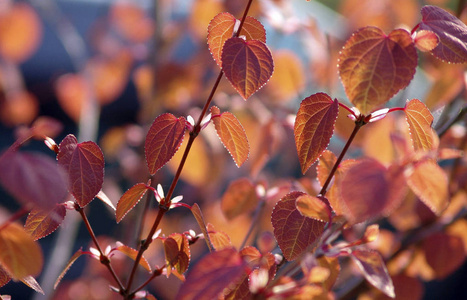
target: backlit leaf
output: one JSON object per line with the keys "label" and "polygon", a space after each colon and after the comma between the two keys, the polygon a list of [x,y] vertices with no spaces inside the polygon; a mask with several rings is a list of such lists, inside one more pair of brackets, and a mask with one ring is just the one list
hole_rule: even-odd
{"label": "backlit leaf", "polygon": [[45,294],[40,285],[33,276],[26,276],[25,278],[21,279],[22,282],[29,287],[35,291],[43,295],[45,295]]}
{"label": "backlit leaf", "polygon": [[0,231],[0,265],[8,274],[13,280],[21,280],[28,276],[35,276],[41,271],[43,263],[43,258],[41,249],[38,243],[33,240],[29,234],[24,231],[23,227],[15,223],[10,223]]}
{"label": "backlit leaf", "polygon": [[58,162],[65,170],[68,174],[69,185],[69,189],[79,205],[83,207],[93,200],[102,188],[104,177],[104,167],[105,163],[102,151],[96,143],[90,141],[78,143],[76,137],[72,135],[67,135],[62,141],[59,146],[59,152],[57,156]]}
{"label": "backlit leaf", "polygon": [[7,284],[11,279],[7,272],[0,266],[0,288]]}
{"label": "backlit leaf", "polygon": [[[138,252],[137,250],[125,245],[121,244],[116,247],[117,250],[127,256],[133,260],[135,260],[137,256]],[[149,272],[151,272],[151,268],[148,262],[144,256],[140,258],[139,264]]]}
{"label": "backlit leaf", "polygon": [[428,30],[436,33],[439,39],[439,44],[433,49],[432,53],[439,59],[453,63],[463,63],[467,62],[467,26],[460,20],[446,11],[436,6],[425,6],[421,8],[422,21],[419,25],[420,29]]}
{"label": "backlit leaf", "polygon": [[50,234],[56,230],[60,225],[64,219],[66,213],[66,209],[64,205],[57,205],[54,209],[50,210],[43,210],[35,208],[29,214],[26,221],[25,226],[25,231],[29,233],[34,240],[37,240],[46,236]]}
{"label": "backlit leaf", "polygon": [[406,114],[406,118],[409,128],[414,148],[416,151],[421,150],[427,151],[432,150],[434,145],[433,136],[434,133],[431,127],[434,118],[428,108],[421,101],[417,99],[413,99],[407,103],[404,110]]}
{"label": "backlit leaf", "polygon": [[347,95],[350,101],[358,108],[361,113],[365,115],[384,104],[394,95],[400,90],[406,87],[410,82],[414,76],[417,64],[417,53],[412,39],[410,33],[402,29],[397,29],[387,35],[380,29],[376,27],[364,27],[353,34],[351,38],[347,41],[340,54],[339,61],[339,73]]}
{"label": "backlit leaf", "polygon": [[420,163],[416,163],[407,178],[407,183],[410,188],[435,214],[439,215],[448,205],[448,180],[447,176],[441,167],[439,167],[434,161],[428,160]]}
{"label": "backlit leaf", "polygon": [[83,253],[82,249],[78,249],[80,250],[76,251],[67,263],[65,267],[55,282],[54,287],[55,290],[56,288],[67,272],[71,266]]}
{"label": "backlit leaf", "polygon": [[208,223],[207,226],[208,233],[211,241],[215,250],[219,250],[232,247],[232,244],[230,238],[225,232],[216,230],[212,224]]}
{"label": "backlit leaf", "polygon": [[66,175],[63,171],[52,158],[40,153],[30,153],[9,151],[0,156],[0,182],[6,190],[18,201],[25,206],[33,205],[38,208],[43,209],[51,209],[58,203],[64,201],[67,193]]}
{"label": "backlit leaf", "polygon": [[324,229],[325,223],[309,218],[302,216],[298,209],[296,207],[296,199],[306,194],[302,192],[295,191],[288,194],[281,199],[275,206],[271,216],[272,224],[274,228],[274,234],[281,250],[285,258],[290,261],[296,258],[320,237]]}
{"label": "backlit leaf", "polygon": [[434,32],[426,30],[421,30],[416,33],[416,36],[414,40],[416,46],[420,51],[425,52],[432,51],[439,43],[439,39],[438,37]]}
{"label": "backlit leaf", "polygon": [[301,102],[295,121],[294,130],[295,140],[297,151],[303,175],[319,157],[327,147],[332,136],[336,119],[338,114],[338,104],[337,100],[332,100],[326,93],[318,93],[306,98]]}
{"label": "backlit leaf", "polygon": [[255,186],[249,179],[245,178],[240,178],[231,182],[229,185],[222,198],[221,204],[221,208],[225,217],[230,220],[244,213],[248,213],[254,210],[255,207],[257,206],[258,200],[256,193]]}
{"label": "backlit leaf", "polygon": [[375,251],[371,250],[354,250],[351,254],[352,258],[357,265],[367,281],[380,290],[385,294],[391,298],[395,298],[394,286],[386,268],[384,261],[379,253]]}
{"label": "backlit leaf", "polygon": [[466,258],[465,254],[464,245],[461,238],[457,236],[450,235],[443,233],[437,233],[430,236],[423,241],[423,249],[427,263],[432,267],[438,279],[442,279],[448,276],[462,265]]}
{"label": "backlit leaf", "polygon": [[64,110],[67,115],[77,123],[79,122],[81,114],[83,104],[87,102],[92,96],[92,89],[89,81],[81,74],[75,74],[70,73],[59,76],[55,83],[55,91],[59,105]]}
{"label": "backlit leaf", "polygon": [[141,199],[149,188],[146,184],[142,183],[138,183],[125,192],[120,199],[117,204],[116,215],[116,220],[118,224],[132,208],[133,209],[136,205]]}
{"label": "backlit leaf", "polygon": [[145,146],[145,151],[146,159],[150,174],[154,174],[172,158],[179,148],[183,141],[186,122],[184,117],[177,118],[168,112],[157,117],[152,124],[146,137]]}
{"label": "backlit leaf", "polygon": [[196,202],[194,205],[193,203],[191,210],[203,234],[208,247],[211,252],[215,249],[210,239],[210,237],[207,230],[205,221],[204,220],[203,215],[198,204]]}
{"label": "backlit leaf", "polygon": [[312,218],[317,220],[325,222],[329,222],[329,217],[331,216],[331,212],[328,206],[322,200],[317,197],[315,197],[305,194],[297,198],[296,203],[297,208],[302,215],[306,217]]}
{"label": "backlit leaf", "polygon": [[227,78],[233,86],[245,100],[265,85],[272,75],[274,67],[272,55],[268,48],[263,42],[256,40],[245,41],[244,39],[234,37],[227,40],[224,45],[222,52],[222,68]]}
{"label": "backlit leaf", "polygon": [[179,248],[178,258],[176,263],[174,266],[178,273],[181,274],[185,273],[187,271],[190,261],[191,257],[191,253],[189,245],[189,242],[185,234],[175,233],[169,236],[169,238],[173,239],[177,244],[178,250]]}
{"label": "backlit leaf", "polygon": [[324,267],[330,270],[330,275],[324,283],[324,288],[325,286],[327,290],[331,290],[337,280],[338,277],[341,269],[338,258],[336,257],[328,257],[324,256],[317,259],[317,261],[319,266]]}
{"label": "backlit leaf", "polygon": [[175,299],[178,300],[207,300],[216,299],[223,290],[241,277],[244,271],[245,264],[237,251],[231,248],[227,248],[222,250],[210,253],[201,259],[193,268],[186,278],[186,280],[182,285]]}
{"label": "backlit leaf", "polygon": [[249,145],[247,137],[244,128],[238,120],[233,114],[229,112],[225,112],[221,114],[219,108],[214,106],[210,109],[213,116],[212,121],[214,123],[216,131],[221,141],[224,146],[229,152],[238,167],[239,167],[248,159],[249,153]]}

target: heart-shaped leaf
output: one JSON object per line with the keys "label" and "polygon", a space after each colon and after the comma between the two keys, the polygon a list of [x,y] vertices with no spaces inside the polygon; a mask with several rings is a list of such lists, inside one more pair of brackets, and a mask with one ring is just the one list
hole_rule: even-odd
{"label": "heart-shaped leaf", "polygon": [[186,121],[184,117],[177,118],[173,115],[169,113],[165,113],[156,118],[150,128],[146,137],[145,146],[145,151],[146,159],[150,174],[154,174],[171,159],[178,150],[183,141],[186,125]]}
{"label": "heart-shaped leaf", "polygon": [[224,146],[229,152],[234,160],[237,166],[239,167],[248,159],[249,153],[249,144],[244,128],[238,120],[233,114],[229,112],[225,112],[221,114],[219,108],[214,106],[211,108],[212,118],[212,122],[214,123],[216,131],[220,139]]}
{"label": "heart-shaped leaf", "polygon": [[431,113],[424,103],[423,103],[417,99],[413,99],[407,103],[404,109],[412,140],[415,151],[421,150],[426,151],[434,150],[437,146],[434,140],[434,133],[431,127],[434,119]]}
{"label": "heart-shaped leaf", "polygon": [[384,104],[394,95],[409,84],[415,74],[418,56],[410,33],[402,29],[393,30],[388,36],[382,30],[376,27],[364,27],[353,34],[351,38],[345,44],[340,54],[339,61],[339,74],[349,100],[358,108],[361,113],[365,115]]}
{"label": "heart-shaped leaf", "polygon": [[79,205],[83,207],[90,203],[99,192],[101,190],[104,178],[104,157],[102,152],[98,145],[91,141],[79,143],[74,135],[67,135],[62,141],[59,146],[59,152],[57,156],[58,162],[65,170],[68,175],[69,189]]}
{"label": "heart-shaped leaf", "polygon": [[245,41],[244,39],[234,37],[227,40],[224,45],[222,52],[222,68],[227,78],[233,86],[245,100],[265,85],[272,75],[274,67],[272,55],[267,46],[262,41],[256,40]]}
{"label": "heart-shaped leaf", "polygon": [[57,205],[53,210],[47,210],[33,209],[29,214],[25,224],[25,231],[29,233],[34,240],[42,238],[50,234],[56,230],[65,218],[66,213],[66,209],[64,205]]}
{"label": "heart-shaped leaf", "polygon": [[419,25],[420,29],[428,30],[436,33],[439,39],[439,43],[432,51],[433,55],[442,60],[453,63],[467,63],[467,26],[460,20],[446,11],[436,6],[425,6],[421,8],[422,21]]}
{"label": "heart-shaped leaf", "polygon": [[132,208],[133,209],[136,205],[141,199],[150,187],[143,183],[138,183],[125,192],[120,199],[117,204],[116,215],[116,220],[118,224]]}
{"label": "heart-shaped leaf", "polygon": [[230,220],[244,213],[248,213],[254,210],[258,202],[258,198],[256,194],[255,186],[249,179],[245,178],[240,178],[228,184],[229,186],[223,195],[221,203],[221,208],[225,217]]}
{"label": "heart-shaped leaf", "polygon": [[327,147],[334,131],[334,126],[338,113],[338,104],[337,100],[332,100],[326,93],[318,93],[306,98],[302,101],[295,120],[294,131],[295,141],[302,172],[304,174],[319,157]]}

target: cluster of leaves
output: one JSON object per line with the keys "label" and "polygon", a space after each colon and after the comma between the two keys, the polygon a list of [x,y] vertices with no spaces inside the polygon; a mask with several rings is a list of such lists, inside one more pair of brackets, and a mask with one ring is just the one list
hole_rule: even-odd
{"label": "cluster of leaves", "polygon": [[[77,250],[56,281],[57,286],[75,261],[85,254],[105,266],[112,290],[126,299],[140,298],[155,299],[146,289],[153,279],[161,275],[177,277],[182,283],[174,298],[179,299],[249,299],[253,297],[285,299],[333,299],[338,276],[348,276],[341,269],[350,268],[347,257],[353,261],[362,275],[376,290],[366,291],[374,297],[400,297],[410,286],[420,287],[417,277],[424,279],[445,278],[465,261],[465,236],[460,234],[467,224],[463,218],[466,206],[465,191],[452,184],[457,173],[449,178],[439,162],[445,160],[461,161],[462,151],[444,146],[433,126],[434,117],[427,106],[417,98],[407,101],[404,107],[382,108],[399,91],[406,88],[413,79],[419,60],[417,50],[430,53],[438,59],[450,63],[467,63],[467,25],[445,10],[434,6],[425,6],[421,9],[422,21],[411,31],[396,29],[387,34],[375,26],[361,27],[345,42],[338,56],[338,70],[346,95],[353,107],[325,93],[316,93],[303,99],[291,125],[300,167],[304,175],[316,161],[317,185],[307,177],[269,184],[267,179],[253,181],[245,176],[230,182],[222,197],[220,209],[228,221],[253,213],[252,224],[238,250],[227,233],[208,223],[197,203],[182,202],[183,196],[173,197],[178,181],[189,166],[184,167],[198,137],[212,127],[238,167],[245,163],[250,153],[250,144],[240,118],[210,103],[224,75],[241,97],[247,100],[268,82],[274,72],[274,58],[266,43],[266,31],[258,20],[247,15],[252,1],[249,1],[241,20],[226,12],[216,15],[209,23],[207,41],[213,58],[221,70],[196,122],[191,116],[177,116],[167,111],[154,119],[144,138],[145,166],[150,179],[137,182],[120,197],[115,207],[103,191],[105,161],[103,151],[94,141],[79,142],[72,133],[57,144],[51,137],[56,136],[60,126],[51,120],[39,119],[27,129],[23,129],[17,141],[0,156],[0,184],[22,205],[22,211],[1,223],[0,232],[0,287],[12,280],[19,280],[39,292],[43,291],[34,278],[42,270],[43,260],[38,240],[54,232],[62,223],[68,210],[75,210],[81,217],[94,243],[89,251]],[[97,197],[114,211],[116,222],[125,224],[124,220],[146,195],[146,204],[152,198],[157,201],[157,211],[151,218],[145,208],[142,219],[152,219],[138,229],[145,234],[135,249],[118,241],[102,241],[95,236],[84,209]],[[113,65],[93,63],[80,75],[66,75],[58,86],[65,89],[57,92],[64,100],[74,87],[81,91],[94,90],[101,104],[117,96],[114,87],[122,84],[103,82],[107,73],[122,69]],[[378,156],[343,160],[362,127],[380,124],[389,132],[389,146],[394,152],[387,161]],[[199,228],[163,235],[169,225],[162,223],[169,211],[189,208]],[[342,119],[340,109],[352,120],[354,128],[339,155],[327,149]],[[122,21],[116,23],[121,33],[128,40],[145,41],[151,33],[150,26],[138,12],[132,11],[138,30],[129,32]],[[19,150],[30,139],[43,140],[56,155],[56,160],[44,155]],[[263,208],[272,207],[268,216],[273,232],[265,231],[254,240],[254,247],[246,244],[254,228],[259,227]],[[210,253],[201,258],[186,275],[196,243],[204,238]],[[165,192],[157,177],[165,165],[176,162],[170,188]],[[115,61],[126,63],[119,82],[128,75],[130,57],[124,50],[113,53]],[[415,235],[408,232],[419,224],[404,224],[404,217],[410,220],[417,218],[431,226]],[[263,149],[255,158],[252,174],[260,172],[269,153]],[[379,229],[378,222],[385,216],[404,239],[385,229]],[[136,289],[133,284],[139,267],[150,273]],[[95,87],[84,87],[78,81],[86,85],[85,74],[95,74]],[[131,259],[132,264],[119,271],[121,254]],[[13,221],[29,212],[24,228]],[[160,241],[162,257],[153,254],[154,244]],[[400,111],[405,114],[405,123],[399,123],[395,116]],[[72,115],[79,119],[82,107],[78,106]],[[126,14],[116,8],[114,19]],[[163,267],[154,264],[149,257],[159,260]],[[187,137],[185,149],[178,151]],[[387,245],[398,245],[389,250]],[[8,57],[1,48],[3,58]],[[81,94],[82,100],[90,96]]]}

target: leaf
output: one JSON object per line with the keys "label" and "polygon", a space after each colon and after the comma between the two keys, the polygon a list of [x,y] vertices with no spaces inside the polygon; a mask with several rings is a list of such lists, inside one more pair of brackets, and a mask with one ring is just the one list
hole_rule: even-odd
{"label": "leaf", "polygon": [[11,278],[5,270],[0,266],[0,288],[7,284],[11,279]]}
{"label": "leaf", "polygon": [[[125,245],[118,243],[120,244],[116,247],[116,251],[117,250],[133,260],[135,260],[137,256],[138,252],[137,250]],[[152,272],[151,268],[148,262],[144,256],[140,258],[139,264],[144,268],[150,273]]]}
{"label": "leaf", "polygon": [[41,249],[38,243],[33,240],[29,234],[25,232],[21,225],[14,223],[9,223],[0,232],[0,265],[8,274],[13,280],[20,280],[25,278],[28,276],[35,276],[41,271],[43,264],[43,258]]}
{"label": "leaf", "polygon": [[186,278],[186,280],[182,285],[175,299],[178,300],[207,300],[216,299],[223,290],[231,284],[237,281],[242,275],[244,271],[245,265],[238,252],[232,248],[227,248],[222,250],[210,253],[201,259],[193,268]]}
{"label": "leaf", "polygon": [[406,115],[406,119],[408,124],[414,148],[416,151],[421,150],[427,151],[434,150],[434,142],[433,137],[434,133],[431,127],[434,118],[428,108],[421,101],[417,99],[413,99],[407,103],[404,109]]}
{"label": "leaf", "polygon": [[78,249],[80,250],[76,251],[67,263],[65,267],[58,277],[56,281],[55,280],[54,289],[55,289],[63,278],[71,266],[83,253],[82,249]]}
{"label": "leaf", "polygon": [[133,209],[145,194],[150,187],[143,183],[138,183],[125,192],[120,199],[117,204],[116,215],[116,220],[118,224],[121,221],[131,209]]}
{"label": "leaf", "polygon": [[186,235],[178,233],[173,233],[168,237],[176,241],[178,249],[179,249],[178,257],[178,261],[175,265],[175,268],[179,274],[182,274],[186,272],[188,268],[190,261],[191,257],[191,253],[189,245],[189,242],[186,236]]}
{"label": "leaf", "polygon": [[249,145],[247,137],[244,128],[238,120],[233,114],[229,112],[225,112],[221,114],[219,108],[213,106],[211,109],[212,116],[213,114],[212,120],[215,126],[216,132],[225,148],[226,148],[232,157],[238,168],[248,159],[249,153]]}
{"label": "leaf", "polygon": [[259,199],[256,194],[255,186],[249,179],[245,178],[240,178],[235,180],[230,183],[227,189],[224,193],[221,202],[221,208],[223,213],[225,217],[229,220],[233,219],[239,215],[248,213],[254,210],[257,205]]}
{"label": "leaf", "polygon": [[461,238],[457,236],[449,235],[445,233],[435,233],[424,240],[422,246],[427,263],[433,268],[437,279],[443,279],[445,278],[461,266],[465,260],[465,252],[464,245]]}
{"label": "leaf", "polygon": [[27,207],[31,204],[38,208],[45,209],[53,208],[58,203],[63,202],[67,194],[66,187],[66,175],[53,159],[45,155],[37,153],[28,153],[7,151],[0,158],[0,182],[8,193],[9,193],[23,205]]}
{"label": "leaf", "polygon": [[65,170],[68,174],[69,184],[69,189],[79,205],[83,207],[90,203],[99,192],[101,190],[104,178],[104,165],[105,165],[103,153],[97,144],[91,141],[78,143],[76,137],[70,134],[63,139],[59,146],[59,152],[57,156],[58,162]]}
{"label": "leaf", "polygon": [[309,218],[302,216],[296,207],[296,199],[306,194],[302,192],[294,191],[281,198],[274,208],[271,217],[272,224],[274,228],[274,235],[285,258],[290,261],[296,258],[320,237],[324,229],[325,223]]}
{"label": "leaf", "polygon": [[361,113],[365,115],[384,104],[394,95],[409,84],[415,74],[418,56],[412,39],[410,33],[402,29],[396,29],[386,36],[381,29],[375,27],[364,27],[353,34],[351,38],[347,41],[342,50],[339,57],[339,74],[349,100],[358,108]]}
{"label": "leaf", "polygon": [[395,298],[394,286],[388,272],[383,260],[380,254],[373,250],[357,250],[352,250],[351,257],[357,265],[367,281],[391,298]]}
{"label": "leaf", "polygon": [[21,279],[22,282],[29,287],[35,291],[43,295],[45,295],[45,294],[38,282],[31,276],[26,276],[25,278]]}
{"label": "leaf", "polygon": [[214,251],[214,247],[210,239],[203,216],[199,206],[197,203],[194,203],[191,209],[191,211],[193,214],[200,228],[203,233],[206,243],[210,251],[210,252]]}
{"label": "leaf", "polygon": [[113,203],[112,202],[105,193],[101,190],[100,190],[96,196],[96,198],[97,198],[107,205],[113,210],[116,211],[116,209]]}
{"label": "leaf", "polygon": [[229,236],[224,232],[216,230],[212,224],[208,223],[207,226],[208,233],[213,246],[215,250],[219,250],[232,247],[232,244]]}
{"label": "leaf", "polygon": [[27,218],[25,225],[25,231],[30,234],[33,239],[36,240],[40,239],[50,234],[56,230],[64,220],[66,213],[66,209],[64,205],[56,205],[55,209],[49,210],[43,210],[35,208],[30,212]]}
{"label": "leaf", "polygon": [[317,259],[317,261],[319,266],[324,267],[330,270],[330,275],[324,283],[324,287],[328,290],[331,290],[337,280],[338,277],[341,269],[338,258],[336,257],[329,257],[323,256]]}
{"label": "leaf", "polygon": [[311,196],[307,194],[300,196],[296,199],[296,206],[298,210],[303,216],[324,222],[329,222],[331,214],[330,208],[323,202],[320,198]]}
{"label": "leaf", "polygon": [[421,30],[416,33],[416,35],[414,39],[415,45],[417,49],[423,52],[428,52],[433,50],[439,43],[439,39],[437,35],[434,32],[426,30]]}
{"label": "leaf", "polygon": [[179,148],[183,141],[185,130],[186,122],[184,117],[177,118],[173,115],[169,113],[165,113],[156,118],[150,128],[146,137],[145,148],[146,161],[151,175],[153,175],[172,158]]}
{"label": "leaf", "polygon": [[415,164],[413,169],[407,177],[407,184],[416,195],[437,215],[438,215],[446,208],[449,203],[448,179],[442,168],[438,166],[438,164],[430,160],[428,160],[423,162]]}
{"label": "leaf", "polygon": [[446,11],[436,6],[425,6],[421,8],[422,20],[418,27],[423,30],[428,30],[436,33],[439,39],[439,43],[432,51],[433,55],[440,59],[453,63],[467,63],[467,26],[460,20]]}
{"label": "leaf", "polygon": [[295,142],[302,171],[303,175],[319,157],[327,147],[334,131],[334,126],[338,113],[338,100],[332,100],[326,93],[318,93],[306,98],[301,102],[295,121],[294,130]]}
{"label": "leaf", "polygon": [[224,45],[222,52],[222,68],[227,78],[233,86],[245,100],[265,85],[272,75],[274,67],[272,55],[268,48],[263,42],[256,40],[245,41],[244,39],[234,37],[227,40]]}

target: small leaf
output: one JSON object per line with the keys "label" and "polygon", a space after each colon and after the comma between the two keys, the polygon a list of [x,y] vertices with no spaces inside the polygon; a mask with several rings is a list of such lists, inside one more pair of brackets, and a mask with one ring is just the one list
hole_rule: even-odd
{"label": "small leaf", "polygon": [[421,150],[427,151],[434,150],[434,145],[436,145],[433,138],[434,133],[431,127],[434,118],[428,108],[421,101],[417,99],[413,99],[407,103],[404,109],[406,115],[406,119],[408,124],[414,148],[416,151]]}
{"label": "small leaf", "polygon": [[414,40],[416,48],[423,52],[428,52],[433,50],[439,43],[439,39],[437,35],[434,32],[426,30],[421,30],[416,33],[416,36]]}
{"label": "small leaf", "polygon": [[363,242],[369,243],[374,241],[378,238],[379,234],[379,226],[378,224],[374,224],[369,226],[365,229],[364,235],[362,239]]}
{"label": "small leaf", "polygon": [[211,253],[215,249],[210,239],[203,216],[198,204],[196,203],[192,206],[191,210],[199,226],[202,231],[208,247]]}
{"label": "small leaf", "polygon": [[45,295],[45,294],[38,282],[31,276],[26,276],[25,278],[21,279],[22,282],[29,287],[35,291],[43,295]]}
{"label": "small leaf", "polygon": [[366,115],[376,108],[381,106],[400,90],[406,87],[410,82],[415,74],[417,63],[417,52],[410,33],[402,29],[396,29],[386,36],[381,29],[374,27],[364,27],[353,34],[351,38],[345,44],[340,54],[339,61],[339,73],[347,95],[352,104],[356,106],[362,114]]}
{"label": "small leaf", "polygon": [[421,8],[422,20],[418,27],[423,30],[428,30],[434,32],[439,38],[439,44],[434,48],[432,52],[437,58],[453,63],[467,63],[467,26],[460,20],[446,11],[436,6],[425,6]]}
{"label": "small leaf", "polygon": [[330,270],[330,275],[328,279],[324,282],[324,286],[327,290],[331,290],[338,278],[341,268],[339,263],[339,259],[336,257],[329,257],[323,256],[317,259],[317,261],[319,266],[324,267]]}
{"label": "small leaf", "polygon": [[55,290],[56,288],[67,272],[71,266],[83,253],[82,249],[78,249],[80,250],[76,251],[67,263],[65,267],[55,282],[54,287]]}
{"label": "small leaf", "polygon": [[58,162],[65,170],[68,174],[69,184],[69,189],[79,205],[83,207],[90,203],[99,192],[101,190],[104,178],[104,157],[102,152],[98,145],[91,141],[78,143],[76,137],[72,135],[67,135],[62,141],[59,146],[59,152],[57,156]]}
{"label": "small leaf", "polygon": [[298,209],[296,207],[296,199],[306,194],[302,192],[295,191],[288,194],[281,199],[275,206],[271,216],[272,224],[274,228],[274,234],[281,250],[285,258],[290,261],[296,258],[320,237],[324,229],[325,223],[309,218],[302,216]]}
{"label": "small leaf", "polygon": [[[117,250],[133,260],[135,260],[137,256],[138,252],[138,251],[128,246],[121,244],[116,247],[116,251]],[[139,264],[149,272],[152,273],[151,268],[148,262],[144,256],[140,258]]]}
{"label": "small leaf", "polygon": [[149,188],[146,184],[142,183],[138,183],[125,192],[120,199],[117,204],[116,215],[116,220],[118,224],[126,215],[130,210],[134,208],[144,195]]}
{"label": "small leaf", "polygon": [[445,233],[436,233],[425,239],[422,246],[425,256],[427,262],[434,271],[437,279],[443,279],[460,267],[461,267],[465,260],[465,254],[464,245],[461,238],[457,236],[449,235]]}
{"label": "small leaf", "polygon": [[304,174],[319,157],[327,147],[334,131],[334,126],[338,113],[338,104],[337,100],[332,100],[326,93],[318,93],[306,98],[302,101],[295,120],[294,131],[295,141],[302,172]]}
{"label": "small leaf", "polygon": [[315,197],[305,194],[306,195],[299,196],[296,201],[296,206],[299,211],[303,216],[325,222],[329,222],[329,217],[331,216],[331,212],[328,206],[322,200],[317,197]]}
{"label": "small leaf", "polygon": [[377,252],[373,250],[354,250],[351,254],[352,258],[357,265],[367,281],[391,298],[395,298],[394,286],[388,272],[381,255]]}
{"label": "small leaf", "polygon": [[183,141],[185,131],[186,121],[184,117],[177,118],[173,115],[169,113],[165,113],[156,118],[150,128],[146,137],[145,146],[145,151],[146,159],[150,174],[153,175],[172,158],[179,148]]}
{"label": "small leaf", "polygon": [[44,210],[36,209],[31,210],[27,218],[25,225],[25,231],[30,234],[33,239],[37,240],[46,236],[50,234],[56,230],[64,220],[66,213],[66,209],[64,205],[58,205],[53,209],[48,211]]}
{"label": "small leaf", "polygon": [[231,284],[237,281],[241,277],[244,272],[245,264],[237,251],[232,248],[228,248],[222,250],[210,253],[204,257],[196,264],[188,275],[175,298],[177,300],[207,300],[216,299],[223,290]]}
{"label": "small leaf", "polygon": [[8,274],[13,280],[20,280],[25,278],[28,276],[35,276],[41,271],[43,263],[43,258],[41,249],[38,243],[33,240],[29,234],[25,232],[21,225],[14,223],[10,223],[0,231],[0,265]]}
{"label": "small leaf", "polygon": [[232,247],[232,244],[229,236],[224,232],[216,230],[212,224],[208,223],[207,228],[209,235],[211,241],[215,250],[217,251],[225,248],[229,248]]}
{"label": "small leaf", "polygon": [[407,177],[407,184],[416,195],[437,215],[438,215],[446,208],[449,203],[448,179],[445,173],[441,167],[439,167],[434,161],[429,160],[415,164],[413,169]]}
{"label": "small leaf", "polygon": [[112,202],[105,193],[101,190],[100,190],[96,197],[97,198],[107,205],[112,209],[115,211],[117,210]]}
{"label": "small leaf", "polygon": [[253,211],[257,205],[258,201],[258,198],[256,194],[255,186],[249,179],[245,178],[239,178],[239,179],[232,181],[229,185],[222,198],[221,203],[221,208],[224,215],[229,221],[240,215],[246,213]]}
{"label": "small leaf", "polygon": [[221,114],[219,109],[214,106],[211,108],[211,112],[214,116],[212,120],[215,126],[216,132],[225,148],[227,149],[234,160],[238,168],[248,159],[249,153],[249,145],[247,137],[244,128],[238,120],[233,114],[229,112],[225,112]]}
{"label": "small leaf", "polygon": [[224,45],[222,53],[222,68],[227,78],[233,86],[245,100],[265,85],[272,75],[274,67],[272,55],[268,48],[263,42],[256,40],[245,41],[244,39],[234,37],[227,40]]}
{"label": "small leaf", "polygon": [[177,244],[178,250],[179,248],[178,258],[176,264],[174,264],[174,266],[178,273],[181,274],[185,273],[187,271],[190,261],[191,257],[191,253],[189,245],[189,242],[185,234],[175,233],[169,236],[169,238],[175,240]]}

